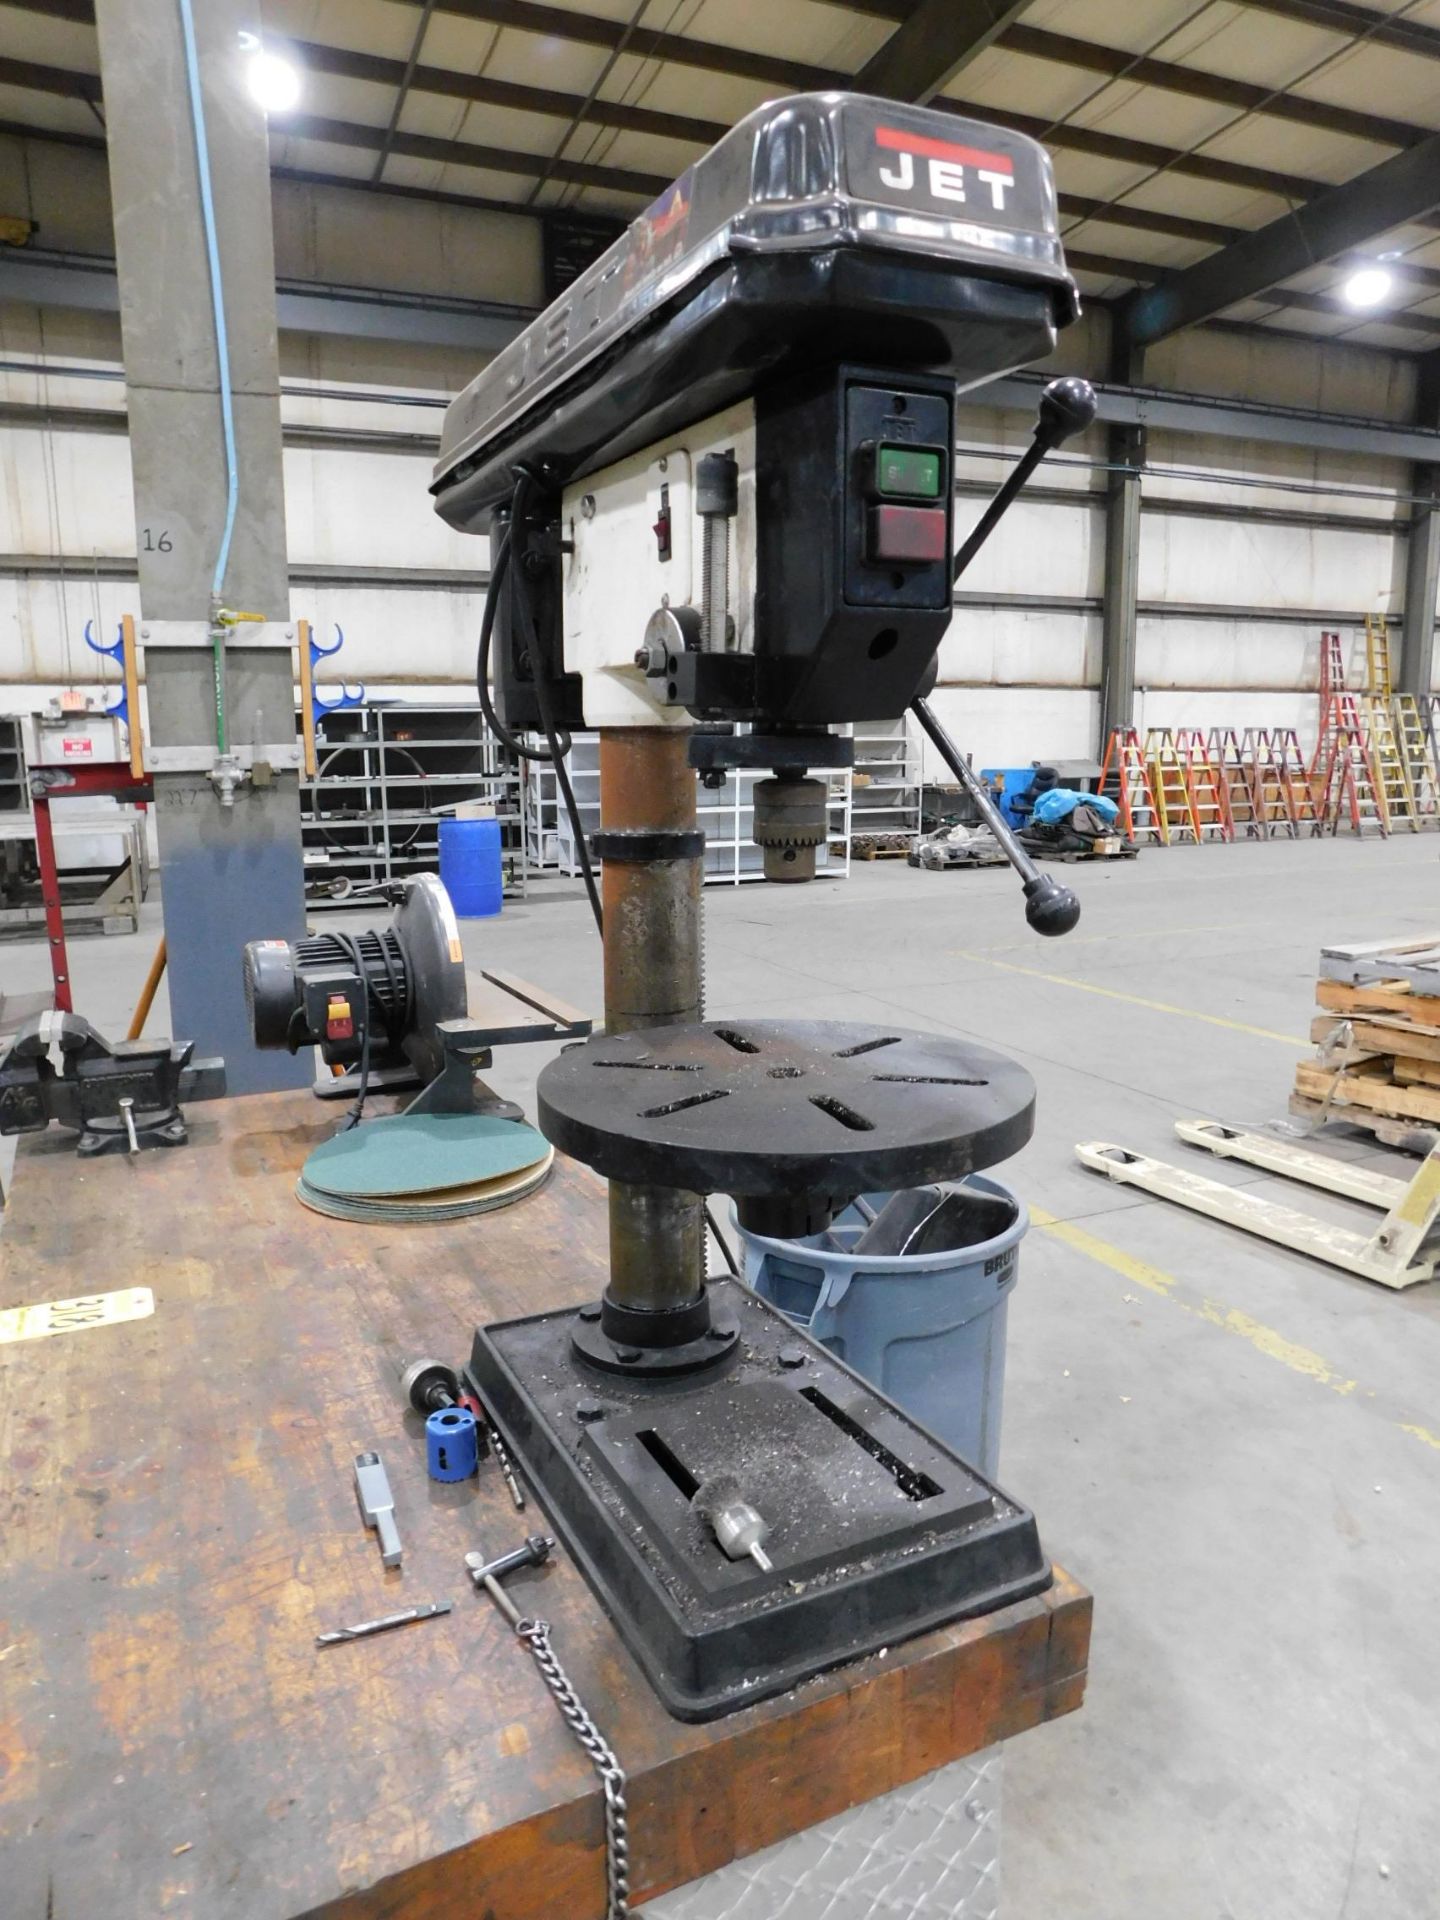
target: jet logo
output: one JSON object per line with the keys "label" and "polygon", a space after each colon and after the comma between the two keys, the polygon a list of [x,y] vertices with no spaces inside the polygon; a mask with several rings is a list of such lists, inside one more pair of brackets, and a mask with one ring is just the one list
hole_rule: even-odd
{"label": "jet logo", "polygon": [[1001,213],[1007,210],[1007,195],[1015,186],[1013,161],[1007,156],[959,144],[911,134],[885,126],[875,128],[876,145],[895,159],[879,169],[879,177],[886,186],[902,192],[926,191],[932,199],[967,204],[972,197],[980,208]]}

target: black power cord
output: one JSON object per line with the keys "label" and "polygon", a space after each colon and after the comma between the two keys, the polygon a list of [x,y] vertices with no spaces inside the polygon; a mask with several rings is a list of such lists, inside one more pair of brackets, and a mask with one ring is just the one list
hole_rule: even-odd
{"label": "black power cord", "polygon": [[[537,477],[528,469],[520,466],[511,505],[510,523],[495,554],[482,619],[477,662],[477,689],[484,718],[502,745],[520,757],[552,765],[571,826],[596,929],[603,941],[603,907],[567,764],[572,739],[555,722],[545,665],[541,657],[523,554],[517,562],[513,545]],[[547,746],[544,752],[520,742],[500,721],[490,696],[489,673],[493,631],[501,591],[508,577],[510,594],[510,627],[512,646],[517,638],[532,664],[533,684]],[[705,1221],[731,1275],[739,1279],[739,1268],[706,1200],[701,1202]]]}

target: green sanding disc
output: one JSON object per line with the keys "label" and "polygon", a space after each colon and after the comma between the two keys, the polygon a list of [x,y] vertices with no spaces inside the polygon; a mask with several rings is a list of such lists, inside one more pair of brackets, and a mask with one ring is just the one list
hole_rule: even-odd
{"label": "green sanding disc", "polygon": [[378,1197],[425,1194],[491,1180],[538,1164],[551,1152],[543,1136],[527,1124],[487,1115],[398,1114],[382,1117],[337,1134],[314,1149],[305,1161],[301,1178],[312,1191],[343,1197]]}
{"label": "green sanding disc", "polygon": [[554,1155],[552,1147],[537,1165],[506,1176],[425,1195],[405,1195],[387,1198],[341,1197],[311,1189],[303,1176],[296,1182],[296,1196],[308,1209],[335,1219],[396,1225],[425,1225],[464,1218],[505,1207],[538,1190],[550,1175]]}

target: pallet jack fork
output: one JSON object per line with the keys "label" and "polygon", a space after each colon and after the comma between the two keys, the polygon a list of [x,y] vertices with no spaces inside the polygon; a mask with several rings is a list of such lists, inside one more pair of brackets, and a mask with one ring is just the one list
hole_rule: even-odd
{"label": "pallet jack fork", "polygon": [[1091,1170],[1396,1290],[1432,1279],[1440,1262],[1440,1244],[1428,1245],[1440,1219],[1440,1142],[1407,1182],[1267,1136],[1202,1120],[1176,1121],[1178,1137],[1223,1158],[1238,1160],[1385,1211],[1384,1219],[1370,1236],[1331,1224],[1314,1216],[1110,1143],[1094,1141],[1076,1145],[1077,1158]]}

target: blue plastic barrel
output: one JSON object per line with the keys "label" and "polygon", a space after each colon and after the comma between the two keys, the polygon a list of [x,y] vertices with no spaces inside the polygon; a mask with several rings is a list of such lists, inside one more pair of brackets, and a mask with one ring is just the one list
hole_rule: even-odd
{"label": "blue plastic barrel", "polygon": [[[1017,1277],[1019,1243],[1028,1226],[1028,1213],[1018,1198],[998,1181],[972,1174],[963,1189],[976,1196],[974,1241],[928,1254],[856,1255],[850,1250],[869,1222],[856,1207],[847,1208],[824,1234],[797,1240],[771,1239],[737,1227],[743,1244],[747,1283],[991,1479],[997,1472],[1001,1424],[1008,1297]],[[873,1213],[891,1196],[875,1193],[864,1197]]]}
{"label": "blue plastic barrel", "polygon": [[500,823],[494,818],[462,819],[441,819],[438,834],[440,878],[459,918],[479,918],[500,914],[503,903],[503,878]]}

